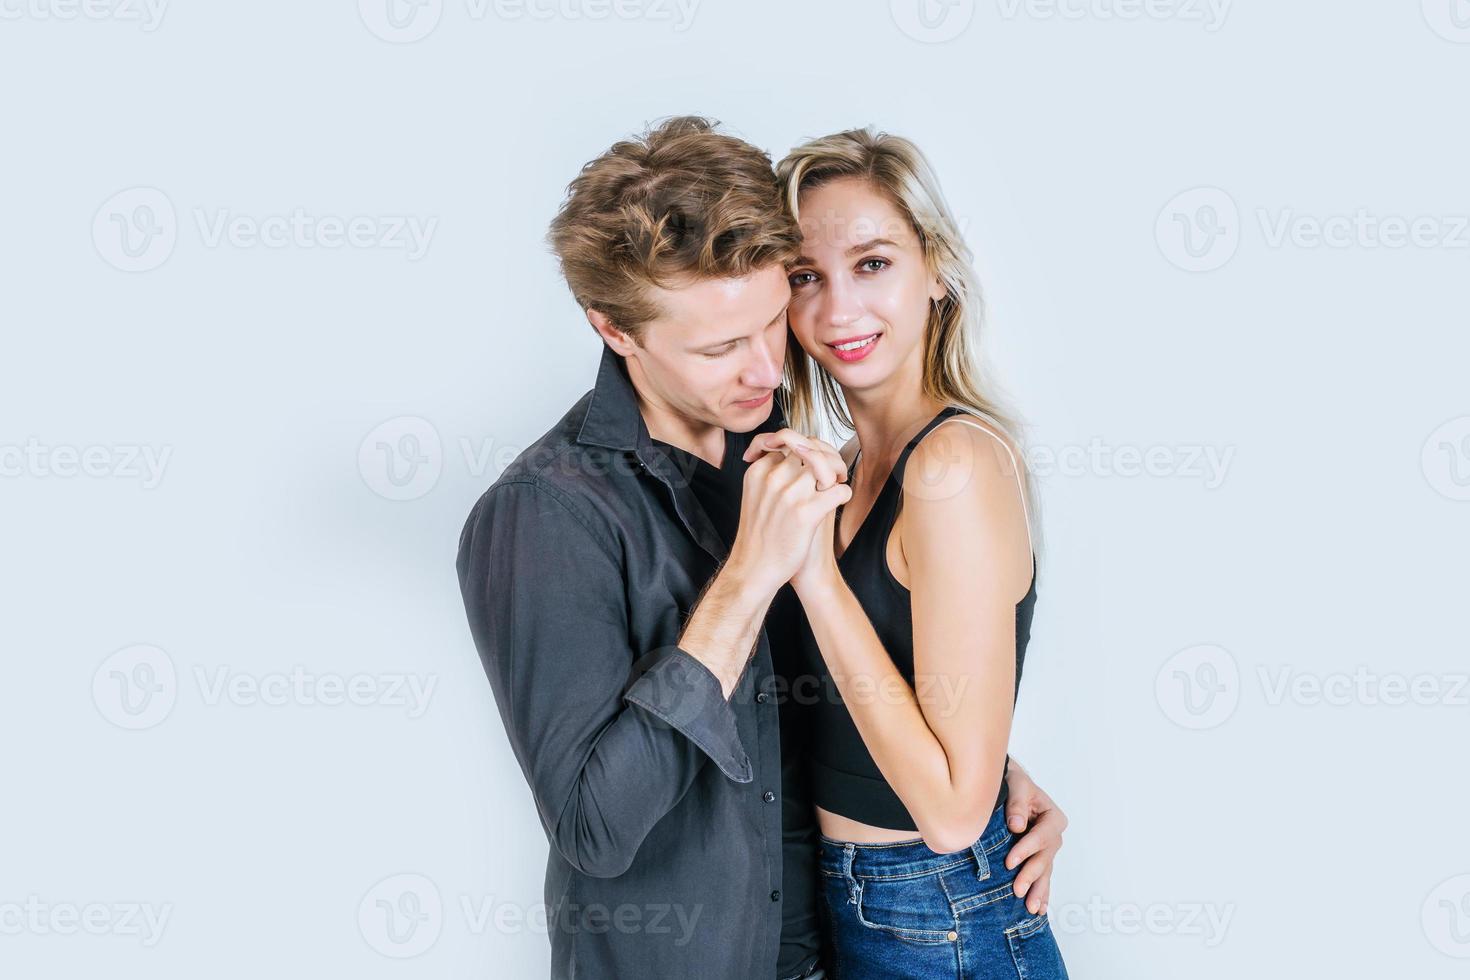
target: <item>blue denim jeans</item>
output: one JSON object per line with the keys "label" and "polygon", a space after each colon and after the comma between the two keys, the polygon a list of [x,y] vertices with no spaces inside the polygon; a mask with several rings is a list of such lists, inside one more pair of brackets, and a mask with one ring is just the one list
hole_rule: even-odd
{"label": "blue denim jeans", "polygon": [[819,862],[823,908],[832,949],[826,966],[833,980],[970,980],[1015,977],[1025,980],[1066,980],[1067,973],[1047,916],[1032,916],[1011,888],[1017,871],[1005,868],[1004,859],[1015,838],[1005,826],[1003,807],[996,809],[980,838],[968,850],[936,855],[921,839],[891,844],[857,844],[821,837]]}

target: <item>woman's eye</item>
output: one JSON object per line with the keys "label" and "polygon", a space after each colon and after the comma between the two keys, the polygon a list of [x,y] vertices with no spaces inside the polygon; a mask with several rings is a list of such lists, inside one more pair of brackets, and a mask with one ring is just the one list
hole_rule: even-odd
{"label": "woman's eye", "polygon": [[793,274],[789,278],[790,284],[793,288],[807,284],[815,279],[814,274],[807,272],[801,272]]}
{"label": "woman's eye", "polygon": [[734,349],[734,343],[715,351],[708,351],[702,352],[705,357],[710,358],[716,358],[724,356],[729,353]]}
{"label": "woman's eye", "polygon": [[860,263],[859,268],[865,271],[878,272],[892,264],[888,260],[881,258],[869,258]]}

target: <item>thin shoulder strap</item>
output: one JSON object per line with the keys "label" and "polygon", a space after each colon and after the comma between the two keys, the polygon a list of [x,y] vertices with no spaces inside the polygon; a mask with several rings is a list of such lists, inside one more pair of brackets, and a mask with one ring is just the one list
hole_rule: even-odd
{"label": "thin shoulder strap", "polygon": [[1005,450],[1010,458],[1013,469],[1016,475],[1023,508],[1023,514],[1026,524],[1028,539],[1028,547],[1034,555],[1034,545],[1032,541],[1031,524],[1024,481],[1021,476],[1022,472],[1018,464],[1014,453],[1008,443],[987,427],[980,424],[972,418],[964,417],[970,413],[962,411],[943,420],[939,425],[954,421],[971,426],[995,438]]}

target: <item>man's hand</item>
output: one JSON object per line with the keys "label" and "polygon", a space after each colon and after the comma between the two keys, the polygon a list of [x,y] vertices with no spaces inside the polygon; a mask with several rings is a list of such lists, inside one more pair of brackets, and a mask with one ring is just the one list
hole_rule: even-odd
{"label": "man's hand", "polygon": [[744,476],[739,524],[729,556],[696,604],[679,638],[679,646],[709,669],[720,682],[723,696],[729,700],[749,660],[772,598],[807,562],[816,528],[831,526],[830,514],[851,496],[850,489],[837,481],[845,479],[845,470],[835,470],[822,452],[794,439],[788,447],[762,449]]}
{"label": "man's hand", "polygon": [[1006,818],[1008,828],[1018,837],[1007,856],[1005,864],[1008,869],[1022,868],[1013,883],[1015,894],[1025,900],[1028,911],[1034,915],[1044,913],[1048,905],[1053,863],[1062,845],[1062,835],[1068,825],[1068,819],[1047,793],[1034,783],[1026,772],[1012,759],[1009,764],[1006,780],[1008,791]]}

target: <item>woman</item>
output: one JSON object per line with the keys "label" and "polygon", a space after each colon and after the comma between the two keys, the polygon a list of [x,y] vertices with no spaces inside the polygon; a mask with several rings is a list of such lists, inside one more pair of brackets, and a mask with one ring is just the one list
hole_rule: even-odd
{"label": "woman", "polygon": [[[969,254],[926,159],[906,140],[861,129],[819,139],[795,149],[777,169],[804,236],[802,255],[789,271],[792,290],[787,378],[792,422],[799,431],[813,432],[822,411],[856,432],[842,452],[852,496],[818,536],[793,585],[809,621],[807,665],[826,686],[809,709],[808,750],[821,839],[820,870],[837,980],[1013,976],[1042,980],[1067,976],[1043,906],[1036,915],[1014,894],[1005,861],[1012,839],[1003,818],[1009,728],[1036,595],[1028,478],[1008,423],[985,393],[975,367],[980,298]],[[751,444],[748,460],[768,451],[812,451],[789,436],[769,433]]]}

